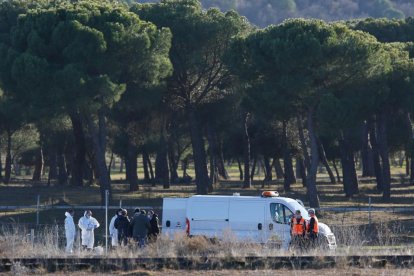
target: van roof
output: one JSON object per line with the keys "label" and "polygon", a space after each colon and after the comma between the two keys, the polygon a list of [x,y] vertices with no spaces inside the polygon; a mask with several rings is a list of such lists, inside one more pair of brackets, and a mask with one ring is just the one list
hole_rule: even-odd
{"label": "van roof", "polygon": [[189,198],[207,198],[211,199],[216,198],[226,199],[224,198],[233,199],[257,199],[269,201],[269,200],[278,199],[284,201],[296,201],[295,199],[284,197],[270,197],[252,196],[241,196],[223,195],[194,195]]}

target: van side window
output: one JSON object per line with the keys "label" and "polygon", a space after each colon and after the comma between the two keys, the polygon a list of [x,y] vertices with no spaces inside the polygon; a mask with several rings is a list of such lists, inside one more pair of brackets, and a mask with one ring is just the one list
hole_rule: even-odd
{"label": "van side window", "polygon": [[285,206],[284,205],[285,220],[285,224],[289,224],[291,220],[294,215],[292,211],[288,208]]}
{"label": "van side window", "polygon": [[278,203],[272,203],[271,202],[270,207],[271,216],[274,222],[281,224],[288,224],[293,214],[285,205]]}

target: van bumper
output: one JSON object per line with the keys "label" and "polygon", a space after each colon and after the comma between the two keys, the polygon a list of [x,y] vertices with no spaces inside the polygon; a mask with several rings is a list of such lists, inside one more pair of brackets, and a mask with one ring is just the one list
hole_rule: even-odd
{"label": "van bumper", "polygon": [[331,250],[335,250],[337,248],[336,239],[334,235],[332,234],[330,234],[325,236],[327,241],[328,248]]}

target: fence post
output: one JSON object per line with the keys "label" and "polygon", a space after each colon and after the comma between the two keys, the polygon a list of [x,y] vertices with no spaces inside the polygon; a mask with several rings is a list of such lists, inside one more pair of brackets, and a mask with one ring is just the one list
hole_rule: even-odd
{"label": "fence post", "polygon": [[59,248],[59,225],[57,224],[56,223],[55,227],[56,241],[55,239],[56,246],[57,251]]}
{"label": "fence post", "polygon": [[122,197],[120,197],[119,202],[119,207],[122,208]]}
{"label": "fence post", "polygon": [[371,197],[369,197],[369,216],[368,220],[369,224],[369,227],[371,227]]}
{"label": "fence post", "polygon": [[31,238],[32,248],[34,248],[34,230],[32,227],[31,231],[31,235],[30,233]]}
{"label": "fence post", "polygon": [[37,195],[37,204],[36,219],[36,225],[39,225],[39,217],[40,201],[40,195]]}
{"label": "fence post", "polygon": [[79,229],[77,230],[78,244],[78,254],[80,254],[82,248],[81,237],[81,230]]}
{"label": "fence post", "polygon": [[109,190],[105,190],[105,254],[107,254],[108,250],[108,208],[109,194]]}

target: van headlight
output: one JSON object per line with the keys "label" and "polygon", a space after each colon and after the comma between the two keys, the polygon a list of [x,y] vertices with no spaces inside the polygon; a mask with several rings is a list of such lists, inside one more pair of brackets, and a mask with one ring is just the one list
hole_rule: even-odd
{"label": "van headlight", "polygon": [[329,244],[336,244],[336,240],[334,235],[332,234],[326,236]]}

